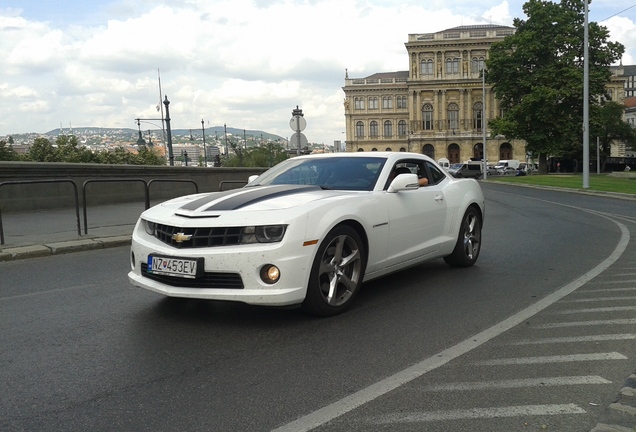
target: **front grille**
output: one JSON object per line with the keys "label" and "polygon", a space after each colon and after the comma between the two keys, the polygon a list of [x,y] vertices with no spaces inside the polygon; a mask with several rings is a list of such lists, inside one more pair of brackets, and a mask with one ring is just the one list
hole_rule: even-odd
{"label": "front grille", "polygon": [[[236,245],[240,244],[243,234],[243,227],[187,228],[183,228],[160,224],[156,224],[155,237],[161,241],[175,248],[197,248]],[[189,236],[189,240],[183,240]],[[178,235],[176,240],[174,235]]]}
{"label": "front grille", "polygon": [[205,272],[203,276],[192,279],[151,273],[146,272],[148,267],[147,263],[141,263],[141,272],[142,276],[169,286],[188,288],[200,288],[223,289],[243,289],[244,286],[240,275],[235,273]]}

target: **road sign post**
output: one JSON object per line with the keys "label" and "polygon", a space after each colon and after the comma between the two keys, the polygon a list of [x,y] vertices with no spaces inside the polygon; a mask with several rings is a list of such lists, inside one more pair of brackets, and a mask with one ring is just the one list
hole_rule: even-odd
{"label": "road sign post", "polygon": [[297,105],[296,109],[292,110],[292,117],[290,121],[290,127],[295,133],[290,140],[292,145],[297,145],[297,155],[301,155],[301,147],[306,146],[307,144],[307,140],[304,134],[300,133],[306,128],[307,123],[305,119],[301,108],[300,110]]}

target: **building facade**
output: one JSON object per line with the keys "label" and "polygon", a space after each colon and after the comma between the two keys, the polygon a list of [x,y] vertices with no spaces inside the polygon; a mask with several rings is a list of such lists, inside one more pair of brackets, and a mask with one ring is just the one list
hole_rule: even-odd
{"label": "building facade", "polygon": [[[484,130],[488,120],[500,116],[499,103],[490,87],[483,82],[482,72],[492,44],[514,33],[516,28],[496,25],[475,25],[457,27],[434,33],[410,34],[406,45],[409,61],[409,70],[374,74],[365,78],[351,78],[346,73],[344,91],[345,95],[344,106],[346,126],[346,151],[411,151],[425,154],[435,159],[447,158],[452,163],[484,158],[484,141],[486,145],[486,159],[491,164],[503,159],[527,160],[525,141],[507,139],[502,136],[491,137],[490,130]],[[622,102],[624,80],[619,78],[622,71],[616,71],[609,86],[614,97]]]}

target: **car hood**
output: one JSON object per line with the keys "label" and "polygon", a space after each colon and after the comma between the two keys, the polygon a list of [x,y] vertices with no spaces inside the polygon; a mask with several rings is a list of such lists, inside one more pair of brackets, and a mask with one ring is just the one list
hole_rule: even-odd
{"label": "car hood", "polygon": [[295,185],[275,185],[250,187],[221,192],[215,192],[184,196],[167,201],[147,211],[156,215],[169,213],[173,215],[191,218],[214,217],[227,212],[254,212],[270,210],[285,210],[299,207],[315,201],[355,194],[360,192],[333,190],[324,190],[317,186]]}

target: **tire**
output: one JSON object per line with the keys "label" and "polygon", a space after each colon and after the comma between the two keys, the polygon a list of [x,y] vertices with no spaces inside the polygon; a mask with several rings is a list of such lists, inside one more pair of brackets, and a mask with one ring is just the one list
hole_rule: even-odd
{"label": "tire", "polygon": [[452,253],[444,258],[445,262],[449,265],[455,267],[471,267],[477,260],[481,246],[481,234],[482,222],[479,214],[474,207],[469,207],[463,216],[456,245]]}
{"label": "tire", "polygon": [[315,256],[310,275],[306,297],[301,307],[304,311],[313,315],[324,316],[331,316],[339,314],[348,309],[360,288],[366,266],[366,251],[360,236],[352,227],[341,225],[334,228],[321,243]]}

